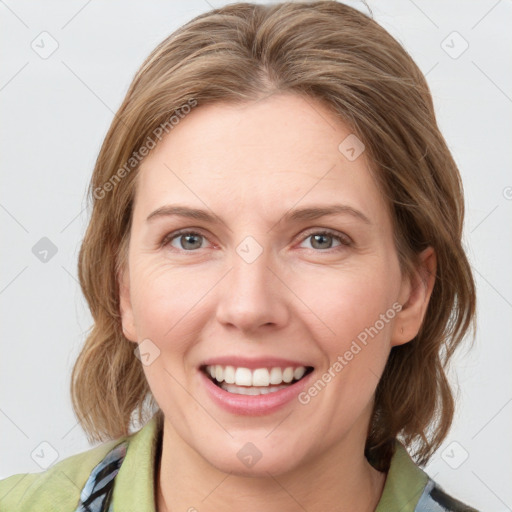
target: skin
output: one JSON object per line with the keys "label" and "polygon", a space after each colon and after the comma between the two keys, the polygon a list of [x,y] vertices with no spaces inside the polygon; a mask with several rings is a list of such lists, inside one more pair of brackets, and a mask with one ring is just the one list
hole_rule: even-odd
{"label": "skin", "polygon": [[[276,94],[259,101],[238,105],[218,103],[194,108],[144,160],[138,178],[127,266],[119,275],[122,322],[126,338],[135,343],[149,338],[161,352],[144,370],[151,390],[165,416],[162,455],[157,475],[157,510],[246,511],[294,511],[301,507],[311,512],[328,510],[351,511],[375,510],[387,476],[375,470],[363,456],[375,390],[392,347],[413,340],[422,323],[434,283],[436,256],[430,247],[423,252],[414,277],[402,276],[394,244],[390,211],[370,173],[365,153],[350,162],[337,148],[352,131],[319,103],[289,94]],[[253,417],[230,414],[212,402],[200,380],[198,366],[206,359],[217,355],[271,356],[309,361],[319,379],[365,328],[371,326],[396,303],[404,307],[306,406],[294,400],[273,414]],[[335,203],[347,204],[365,214],[369,224],[348,213],[286,223],[283,215],[294,208]],[[158,207],[178,204],[204,209],[222,219],[215,223],[171,216],[146,219]],[[248,236],[253,237],[264,251],[254,262],[248,264],[235,249]],[[262,453],[261,459],[250,468],[241,463],[236,453],[249,441]],[[313,234],[330,228],[351,245],[329,237],[316,244]],[[188,241],[180,236],[161,241],[183,227],[203,235]]]}

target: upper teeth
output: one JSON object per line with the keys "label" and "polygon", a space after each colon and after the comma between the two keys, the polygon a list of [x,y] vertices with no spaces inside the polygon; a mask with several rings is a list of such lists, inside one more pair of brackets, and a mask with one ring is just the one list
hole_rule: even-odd
{"label": "upper teeth", "polygon": [[298,380],[303,377],[306,371],[306,367],[302,366],[281,368],[280,367],[264,368],[260,368],[253,370],[247,368],[241,367],[214,365],[206,366],[206,372],[213,378],[219,382],[225,382],[228,384],[235,384],[238,386],[261,386],[278,385],[282,383],[290,383],[293,379]]}

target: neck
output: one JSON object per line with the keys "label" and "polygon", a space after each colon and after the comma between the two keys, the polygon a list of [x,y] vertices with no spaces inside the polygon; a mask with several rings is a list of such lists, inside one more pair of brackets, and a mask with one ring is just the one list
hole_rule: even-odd
{"label": "neck", "polygon": [[157,512],[187,511],[194,512],[228,512],[242,510],[249,512],[265,510],[265,512],[294,512],[300,509],[315,512],[330,510],[340,512],[366,512],[375,510],[382,494],[386,475],[375,470],[364,457],[364,439],[362,446],[355,445],[354,439],[346,439],[298,468],[276,475],[267,472],[266,476],[243,476],[221,471],[209,463],[187,444],[181,438],[168,421],[164,421],[161,461],[157,466],[156,484]]}

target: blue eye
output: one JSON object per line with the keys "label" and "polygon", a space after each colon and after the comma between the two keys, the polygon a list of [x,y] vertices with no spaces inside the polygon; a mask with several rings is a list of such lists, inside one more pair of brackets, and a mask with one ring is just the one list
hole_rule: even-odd
{"label": "blue eye", "polygon": [[205,238],[204,236],[196,232],[189,231],[185,231],[170,235],[165,238],[162,243],[164,245],[171,245],[175,247],[172,243],[177,238],[180,245],[180,247],[175,248],[186,251],[190,251],[201,248],[202,242]]}
{"label": "blue eye", "polygon": [[[342,246],[350,246],[351,242],[349,238],[345,235],[345,236],[326,230],[322,230],[324,231],[313,232],[307,235],[303,240],[303,241],[311,239],[311,244],[313,249],[327,250]],[[334,247],[332,244],[333,240],[339,241],[339,245]]]}
{"label": "blue eye", "polygon": [[[311,231],[306,236],[302,236],[302,243],[311,238],[311,249],[316,249],[321,252],[328,250],[352,245],[352,241],[347,235],[329,230],[321,230],[317,231]],[[162,241],[161,245],[166,246],[170,245],[177,250],[192,252],[196,249],[203,249],[203,242],[208,239],[203,235],[195,231],[179,231],[167,235]],[[338,245],[333,246],[333,241],[337,241]],[[177,239],[179,246],[173,244]]]}

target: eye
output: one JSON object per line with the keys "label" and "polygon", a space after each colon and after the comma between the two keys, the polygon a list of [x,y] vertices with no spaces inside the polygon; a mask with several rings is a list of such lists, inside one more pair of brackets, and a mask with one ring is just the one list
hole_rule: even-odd
{"label": "eye", "polygon": [[[311,248],[321,251],[342,247],[351,246],[353,241],[347,235],[334,231],[325,229],[317,231],[310,231],[306,236],[302,238],[302,243],[311,238]],[[160,244],[163,246],[170,246],[178,250],[192,252],[196,249],[204,248],[202,243],[208,239],[199,232],[183,230],[166,235]],[[338,245],[333,247],[333,241],[337,241]]]}
{"label": "eye", "polygon": [[339,241],[339,245],[334,247],[334,248],[342,246],[350,246],[352,243],[351,239],[346,235],[336,232],[329,230],[323,230],[319,231],[309,232],[303,240],[303,242],[311,238],[311,245],[313,249],[328,250],[333,248],[333,240]]}
{"label": "eye", "polygon": [[[195,249],[200,249],[203,241],[207,240],[205,236],[201,234],[194,231],[180,231],[182,232],[172,233],[165,237],[162,242],[162,246],[170,245],[178,250],[191,251]],[[177,246],[173,243],[176,242]]]}

